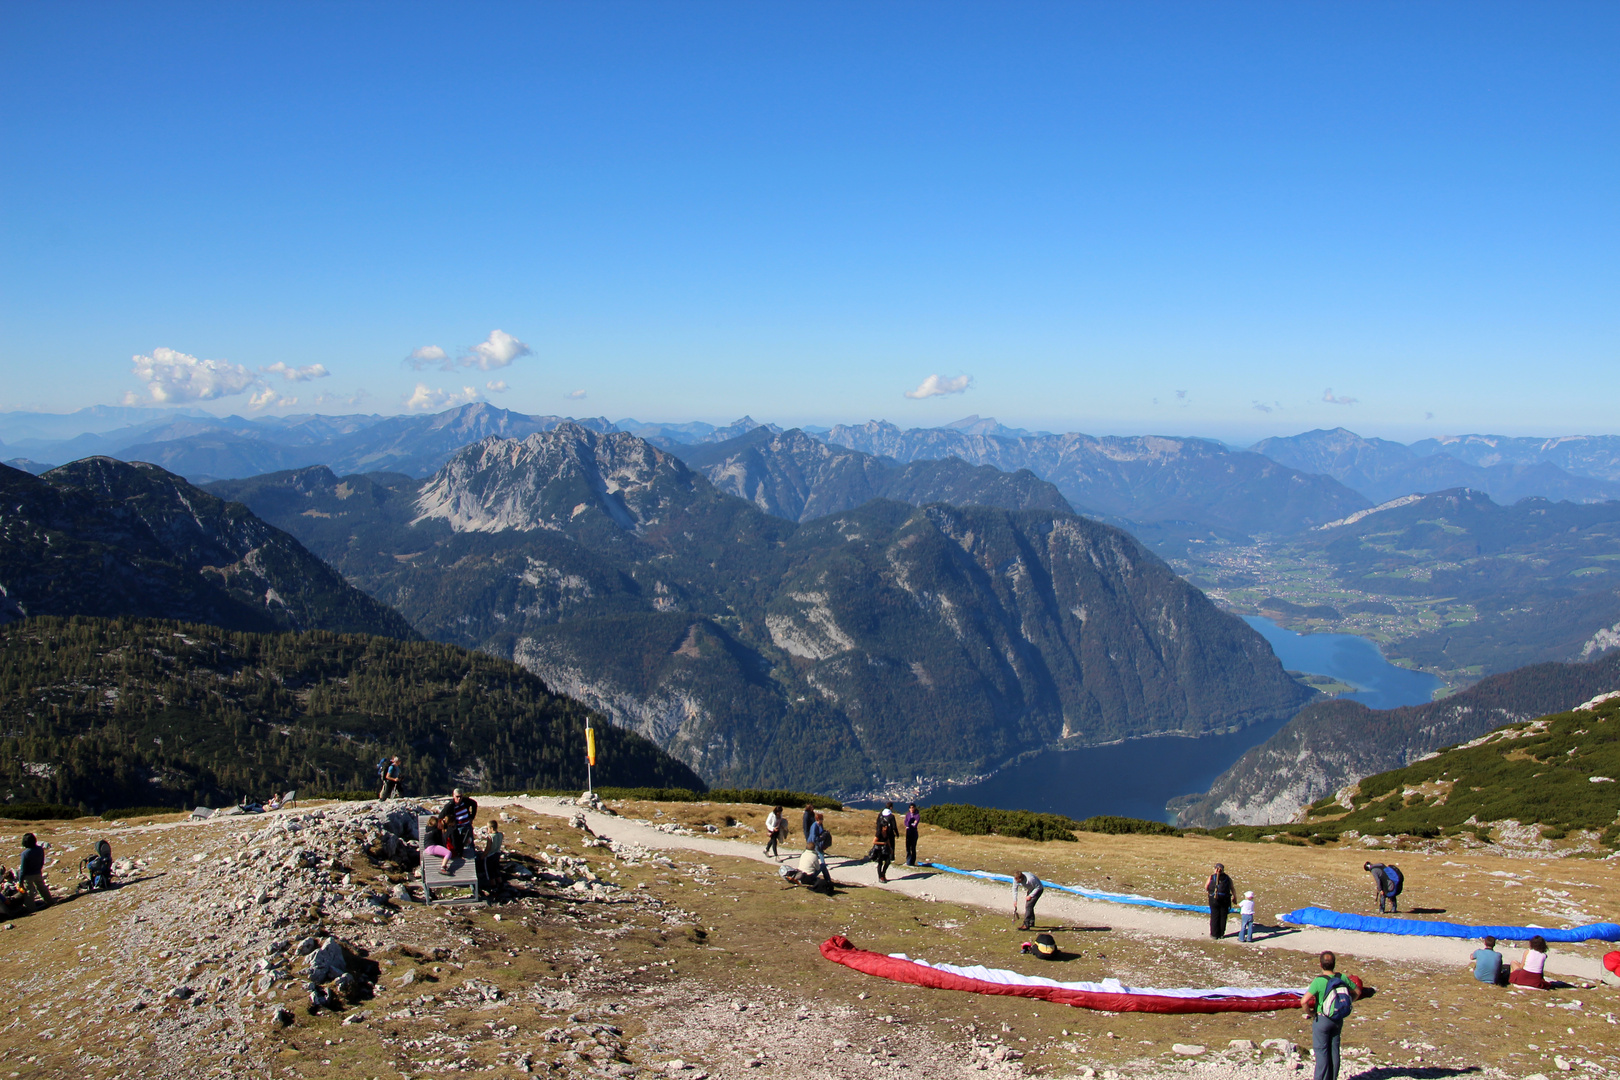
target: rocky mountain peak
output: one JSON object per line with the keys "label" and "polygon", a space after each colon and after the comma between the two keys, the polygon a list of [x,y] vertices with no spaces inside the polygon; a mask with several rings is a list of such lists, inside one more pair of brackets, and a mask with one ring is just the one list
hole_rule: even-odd
{"label": "rocky mountain peak", "polygon": [[599,433],[567,421],[548,431],[533,433],[520,440],[491,437],[458,451],[421,490],[417,498],[418,521],[441,519],[457,532],[488,532],[560,529],[587,513],[605,514],[619,527],[633,531],[653,522],[673,498],[691,497],[700,481],[676,458],[625,432]]}

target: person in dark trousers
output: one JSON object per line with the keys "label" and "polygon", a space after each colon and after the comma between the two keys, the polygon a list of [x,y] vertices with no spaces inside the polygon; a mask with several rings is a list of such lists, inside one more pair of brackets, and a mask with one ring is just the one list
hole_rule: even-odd
{"label": "person in dark trousers", "polygon": [[904,819],[906,866],[917,866],[916,852],[920,819],[920,814],[915,802],[909,804]]}
{"label": "person in dark trousers", "polygon": [[1213,939],[1220,940],[1225,937],[1228,919],[1234,896],[1235,887],[1231,879],[1225,872],[1223,864],[1216,863],[1213,872],[1206,881],[1206,889],[1210,910],[1210,934]]}
{"label": "person in dark trousers", "polygon": [[1323,951],[1319,958],[1321,973],[1309,985],[1302,999],[1302,1008],[1312,1024],[1312,1055],[1315,1066],[1314,1080],[1337,1080],[1340,1066],[1340,1043],[1344,1019],[1349,1013],[1349,1004],[1360,997],[1360,991],[1354,981],[1336,974],[1336,955],[1330,951]]}
{"label": "person in dark trousers", "polygon": [[888,803],[879,814],[876,823],[873,851],[876,856],[879,882],[887,883],[886,871],[894,861],[898,827],[892,808],[892,803]]}
{"label": "person in dark trousers", "polygon": [[784,811],[782,806],[778,805],[773,807],[766,820],[766,826],[768,834],[764,853],[773,857],[779,857],[778,844],[784,830]]}
{"label": "person in dark trousers", "polygon": [[1501,953],[1496,950],[1496,938],[1488,935],[1483,938],[1483,947],[1472,954],[1474,976],[1479,981],[1497,985],[1508,985],[1508,969],[1503,960]]}
{"label": "person in dark trousers", "polygon": [[802,822],[802,829],[807,847],[810,845],[811,835],[811,829],[817,817],[817,813],[813,805],[807,803],[804,808]]}
{"label": "person in dark trousers", "polygon": [[382,784],[378,800],[385,800],[397,796],[402,773],[401,759],[395,754],[384,767],[382,775]]}
{"label": "person in dark trousers", "polygon": [[1391,913],[1399,914],[1399,870],[1392,872],[1392,868],[1385,864],[1366,862],[1363,868],[1373,876],[1376,897],[1380,913],[1386,913],[1386,902]]}
{"label": "person in dark trousers", "polygon": [[1021,871],[1013,874],[1013,904],[1015,919],[1018,915],[1018,895],[1021,888],[1025,891],[1025,903],[1021,929],[1029,930],[1034,928],[1034,923],[1036,903],[1044,891],[1044,887],[1040,879],[1033,872]]}
{"label": "person in dark trousers", "polygon": [[24,893],[31,896],[38,906],[50,906],[54,901],[43,878],[45,848],[37,842],[36,835],[30,832],[23,835],[21,839],[22,852],[16,877]]}
{"label": "person in dark trousers", "polygon": [[453,791],[451,800],[447,802],[439,815],[448,819],[450,824],[449,846],[457,857],[462,857],[465,851],[474,847],[474,823],[478,810],[477,802],[466,795],[458,788]]}

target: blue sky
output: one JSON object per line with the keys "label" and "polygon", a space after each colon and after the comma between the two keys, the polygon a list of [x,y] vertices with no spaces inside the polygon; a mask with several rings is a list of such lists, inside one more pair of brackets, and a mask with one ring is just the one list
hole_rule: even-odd
{"label": "blue sky", "polygon": [[[1602,4],[720,4],[15,4],[0,12],[0,409],[66,410],[135,396],[234,412],[395,412],[475,394],[520,411],[656,419],[945,422],[970,412],[1047,429],[1251,437],[1342,424],[1369,435],[1616,433],[1620,373],[1620,5]],[[413,368],[405,358],[433,346],[444,353]]]}

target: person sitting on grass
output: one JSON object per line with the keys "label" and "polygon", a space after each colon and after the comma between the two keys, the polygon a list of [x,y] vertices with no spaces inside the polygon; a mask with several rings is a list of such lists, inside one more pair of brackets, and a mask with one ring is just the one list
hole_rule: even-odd
{"label": "person sitting on grass", "polygon": [[1522,961],[1513,965],[1509,980],[1509,984],[1540,989],[1550,989],[1543,975],[1548,958],[1547,943],[1543,937],[1536,935],[1530,939]]}
{"label": "person sitting on grass", "polygon": [[1483,947],[1472,954],[1475,978],[1479,981],[1497,985],[1506,985],[1506,971],[1501,953],[1495,950],[1496,940],[1493,936],[1488,935],[1483,938]]}

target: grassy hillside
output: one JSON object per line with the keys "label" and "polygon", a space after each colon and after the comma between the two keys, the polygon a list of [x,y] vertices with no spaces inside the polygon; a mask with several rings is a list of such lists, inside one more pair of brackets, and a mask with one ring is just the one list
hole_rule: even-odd
{"label": "grassy hillside", "polygon": [[1312,821],[1332,820],[1338,831],[1353,829],[1373,835],[1405,834],[1432,836],[1478,828],[1509,819],[1544,825],[1543,835],[1558,840],[1574,829],[1598,831],[1607,846],[1620,846],[1620,699],[1613,699],[1590,709],[1575,710],[1503,727],[1480,738],[1405,767],[1367,777],[1348,796],[1352,809],[1326,798],[1308,809]]}
{"label": "grassy hillside", "polygon": [[[246,792],[263,798],[273,790],[334,791],[373,787],[376,762],[385,752],[403,757],[406,792],[444,791],[454,783],[485,789],[580,788],[586,785],[583,728],[588,711],[575,701],[553,695],[539,679],[511,663],[449,645],[324,632],[254,634],[155,620],[74,619],[34,618],[0,628],[0,792],[7,801],[64,803],[95,811],[110,807],[233,802]],[[626,786],[704,788],[700,778],[648,741],[598,720],[598,782]]]}

